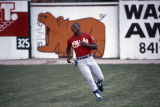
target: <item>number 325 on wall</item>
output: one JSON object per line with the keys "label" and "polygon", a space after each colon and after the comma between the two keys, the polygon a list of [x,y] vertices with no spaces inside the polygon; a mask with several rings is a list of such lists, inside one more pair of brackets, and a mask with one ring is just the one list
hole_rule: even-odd
{"label": "number 325 on wall", "polygon": [[29,38],[25,37],[17,37],[17,49],[29,49],[30,47],[30,42]]}

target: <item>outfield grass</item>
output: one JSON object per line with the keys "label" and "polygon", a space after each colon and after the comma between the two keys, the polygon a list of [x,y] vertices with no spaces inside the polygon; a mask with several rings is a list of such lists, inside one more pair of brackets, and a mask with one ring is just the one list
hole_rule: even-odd
{"label": "outfield grass", "polygon": [[160,64],[142,64],[138,65],[130,64],[120,64],[116,65],[100,65],[105,78],[104,85],[105,92],[101,93],[104,99],[100,102],[96,101],[96,99],[92,92],[91,92],[87,82],[83,76],[80,73],[77,67],[73,67],[72,65],[26,65],[6,66],[0,65],[0,107],[160,107]]}

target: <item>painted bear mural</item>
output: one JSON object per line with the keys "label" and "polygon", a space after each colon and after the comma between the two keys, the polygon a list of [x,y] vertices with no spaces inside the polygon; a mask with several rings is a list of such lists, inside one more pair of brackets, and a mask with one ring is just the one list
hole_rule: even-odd
{"label": "painted bear mural", "polygon": [[58,57],[62,57],[66,56],[66,50],[67,42],[68,38],[72,36],[73,34],[71,30],[71,25],[76,22],[80,24],[81,28],[81,31],[87,33],[91,34],[94,38],[95,39],[98,46],[98,50],[91,52],[94,53],[96,57],[102,57],[104,52],[105,40],[105,27],[103,23],[98,20],[95,19],[90,17],[88,18],[87,18],[76,20],[63,19],[63,16],[55,17],[50,13],[48,12],[45,13],[40,13],[38,16],[38,22],[44,24],[45,26],[45,34],[46,42],[45,46],[42,46],[38,47],[38,51],[43,52],[54,52],[60,56]]}

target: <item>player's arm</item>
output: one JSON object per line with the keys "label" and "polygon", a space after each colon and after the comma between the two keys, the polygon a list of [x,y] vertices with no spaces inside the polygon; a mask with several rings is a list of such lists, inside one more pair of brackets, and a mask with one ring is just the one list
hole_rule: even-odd
{"label": "player's arm", "polygon": [[81,46],[88,47],[88,48],[93,50],[97,50],[97,44],[95,42],[91,44],[89,44],[85,42],[81,42],[80,45]]}
{"label": "player's arm", "polygon": [[71,63],[70,59],[71,61],[71,55],[70,57],[71,53],[71,47],[67,46],[66,50],[67,56],[67,62],[70,63]]}

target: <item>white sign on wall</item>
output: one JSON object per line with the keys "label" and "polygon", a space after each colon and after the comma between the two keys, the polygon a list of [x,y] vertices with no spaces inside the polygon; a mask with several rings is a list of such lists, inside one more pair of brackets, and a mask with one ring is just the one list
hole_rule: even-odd
{"label": "white sign on wall", "polygon": [[47,3],[43,4],[33,3],[31,5],[31,22],[32,30],[31,28],[32,44],[32,57],[39,58],[58,58],[62,56],[66,56],[66,52],[67,40],[72,34],[71,28],[70,28],[72,23],[76,22],[80,23],[82,32],[89,33],[94,37],[97,43],[98,47],[98,51],[94,52],[97,57],[108,58],[117,58],[119,57],[118,48],[118,4],[116,3],[101,3],[97,4],[89,3],[83,3],[79,4],[71,3],[67,4],[57,3],[51,3],[47,4]]}
{"label": "white sign on wall", "polygon": [[28,25],[29,21],[28,18],[29,14],[28,13],[29,7],[28,9],[29,2],[27,1],[0,1],[0,59],[25,59],[29,58],[30,41]]}
{"label": "white sign on wall", "polygon": [[160,11],[160,1],[120,1],[120,26],[119,25],[120,31],[120,58],[123,59],[160,59],[160,15],[159,17]]}

